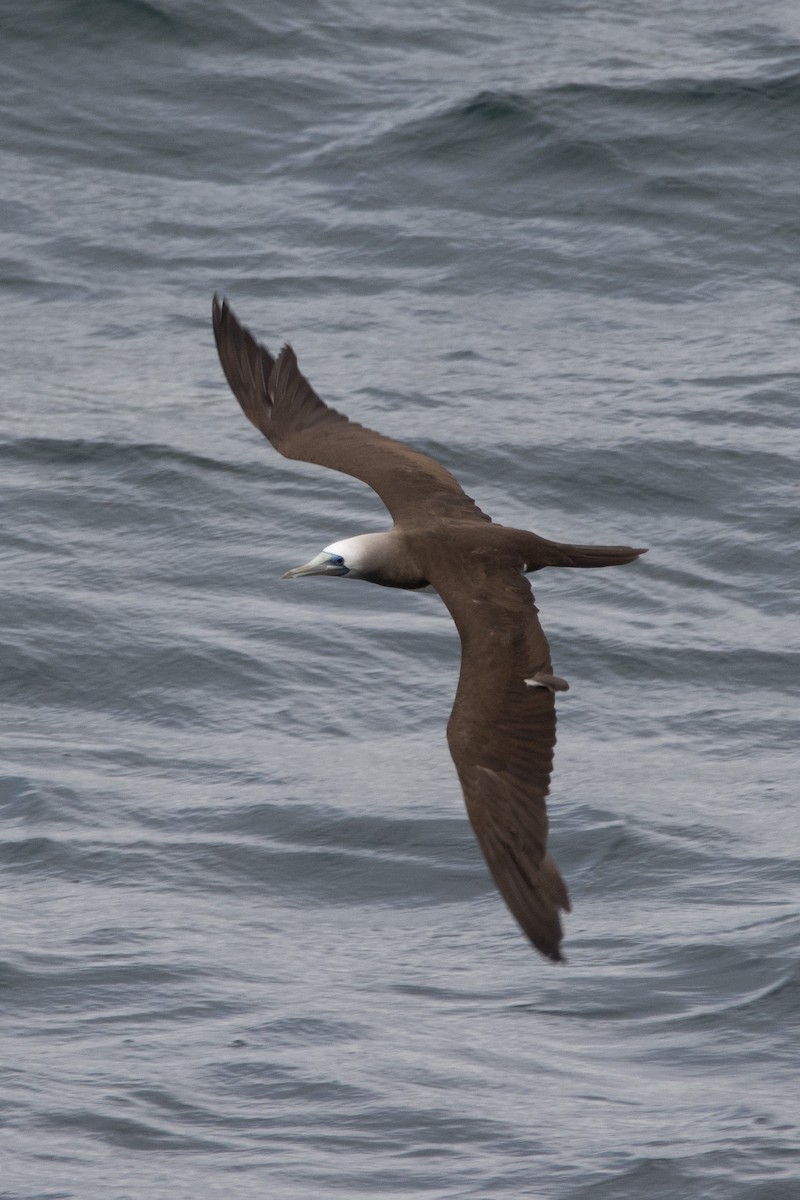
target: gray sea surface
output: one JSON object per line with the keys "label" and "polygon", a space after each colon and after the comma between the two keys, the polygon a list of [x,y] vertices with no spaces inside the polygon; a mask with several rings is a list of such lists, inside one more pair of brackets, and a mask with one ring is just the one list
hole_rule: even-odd
{"label": "gray sea surface", "polygon": [[[407,0],[403,5],[350,0],[7,0],[0,16],[0,262],[3,284],[0,471],[0,786],[3,935],[0,950],[0,1195],[3,1200],[309,1200],[310,1196],[440,1200],[794,1200],[800,1193],[798,778],[798,383],[800,379],[800,6],[779,0],[646,3],[642,0]],[[280,582],[280,574],[338,538],[388,525],[379,499],[355,480],[282,459],[245,421],[221,374],[209,322],[215,289],[274,350],[290,339],[319,394],[352,417],[439,457],[494,518],[559,540],[650,545],[641,563],[605,572],[543,572],[533,580],[556,671],[566,676],[551,797],[551,845],[573,893],[562,968],[535,955],[495,892],[470,828],[443,735],[459,672],[458,635],[439,600],[328,579]]]}

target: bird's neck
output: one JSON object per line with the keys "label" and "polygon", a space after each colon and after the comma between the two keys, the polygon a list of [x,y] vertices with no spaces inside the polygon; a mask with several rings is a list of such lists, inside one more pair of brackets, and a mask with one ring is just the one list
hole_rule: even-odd
{"label": "bird's neck", "polygon": [[360,579],[381,586],[411,590],[420,590],[428,586],[428,581],[417,566],[402,534],[395,529],[385,532],[363,534],[337,542],[325,548],[330,552],[342,555],[349,568],[351,578]]}

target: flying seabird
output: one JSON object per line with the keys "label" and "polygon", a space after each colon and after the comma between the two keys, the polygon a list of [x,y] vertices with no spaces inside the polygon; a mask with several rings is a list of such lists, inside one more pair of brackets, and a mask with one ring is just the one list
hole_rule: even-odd
{"label": "flying seabird", "polygon": [[222,369],[246,416],[285,457],[328,467],[359,479],[374,489],[394,519],[391,531],[354,536],[329,545],[306,564],[287,571],[283,578],[317,575],[339,576],[407,590],[435,589],[450,612],[460,636],[462,649],[459,683],[447,730],[448,744],[462,788],[469,819],[499,891],[527,937],[543,955],[561,962],[561,910],[570,911],[569,895],[556,864],[546,851],[548,823],[545,803],[551,776],[556,723],[554,693],[568,689],[568,683],[553,673],[548,645],[526,574],[548,567],[602,567],[629,563],[646,551],[624,546],[589,546],[555,543],[530,532],[493,524],[446,469],[428,455],[355,423],[322,401],[300,371],[294,351],[287,343],[276,359],[241,325],[227,303],[213,298],[213,326]]}

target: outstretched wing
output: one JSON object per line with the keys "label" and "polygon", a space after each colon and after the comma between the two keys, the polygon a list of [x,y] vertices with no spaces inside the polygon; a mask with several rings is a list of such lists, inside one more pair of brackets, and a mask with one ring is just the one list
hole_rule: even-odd
{"label": "outstretched wing", "polygon": [[363,481],[376,491],[397,524],[419,520],[420,514],[463,521],[491,521],[463,491],[456,479],[433,458],[351,421],[323,402],[316,394],[299,369],[293,349],[286,344],[276,361],[239,322],[226,302],[213,300],[213,325],[220,360],[227,380],[246,416],[284,456],[332,468]]}
{"label": "outstretched wing", "polygon": [[533,946],[554,961],[561,961],[561,911],[570,911],[569,895],[556,865],[546,852],[548,825],[546,808],[556,735],[554,692],[568,689],[566,682],[553,675],[548,644],[540,625],[530,586],[520,571],[521,564],[499,551],[469,554],[440,552],[438,562],[426,562],[425,571],[452,614],[462,641],[462,657],[458,690],[448,726],[448,743],[461,784],[470,821],[499,891]]}

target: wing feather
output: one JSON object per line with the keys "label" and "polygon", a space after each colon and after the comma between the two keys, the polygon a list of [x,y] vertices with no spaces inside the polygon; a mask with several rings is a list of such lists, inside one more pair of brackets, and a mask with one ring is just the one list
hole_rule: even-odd
{"label": "wing feather", "polygon": [[546,807],[556,739],[555,690],[566,690],[568,684],[552,674],[549,647],[539,622],[531,588],[515,561],[500,562],[497,555],[473,555],[467,571],[464,556],[454,554],[438,564],[426,563],[426,572],[452,614],[462,641],[461,670],[456,698],[448,726],[448,744],[460,780],[469,818],[497,887],[517,921],[534,946],[553,961],[561,961],[562,927],[560,913],[570,909],[568,892],[555,863],[547,853],[548,820]]}
{"label": "wing feather", "polygon": [[425,454],[349,420],[322,401],[301,372],[291,346],[285,345],[276,361],[239,322],[226,302],[213,298],[213,324],[220,361],[229,384],[247,417],[284,456],[335,469],[365,482],[377,492],[396,523],[419,521],[420,514],[464,521],[490,521],[447,470]]}

